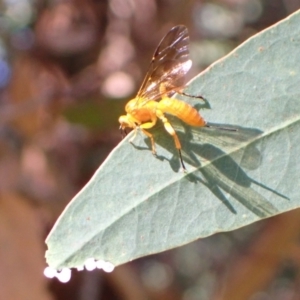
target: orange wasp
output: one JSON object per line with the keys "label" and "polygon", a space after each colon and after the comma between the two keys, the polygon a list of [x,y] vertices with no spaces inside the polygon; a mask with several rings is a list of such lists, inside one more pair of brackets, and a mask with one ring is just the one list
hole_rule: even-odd
{"label": "orange wasp", "polygon": [[[182,167],[186,171],[181,154],[181,144],[177,135],[174,129],[165,115],[167,113],[177,117],[189,125],[194,126],[206,126],[206,122],[194,107],[183,101],[168,97],[175,92],[185,94],[181,92],[185,75],[193,64],[189,58],[189,37],[187,28],[181,24],[172,28],[161,41],[155,51],[148,71],[137,96],[126,104],[125,108],[127,115],[119,116],[120,130],[124,134],[126,127],[134,129],[135,133],[130,142],[136,137],[137,129],[141,129],[144,134],[150,138],[152,147],[152,153],[156,154],[155,145],[153,135],[145,130],[155,126],[157,119],[161,120],[166,130],[174,139],[175,145],[178,150]],[[199,96],[195,98],[203,98]]]}

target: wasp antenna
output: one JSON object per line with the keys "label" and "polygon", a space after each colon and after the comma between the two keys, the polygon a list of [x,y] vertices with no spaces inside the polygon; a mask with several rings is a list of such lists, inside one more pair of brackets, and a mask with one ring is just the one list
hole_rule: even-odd
{"label": "wasp antenna", "polygon": [[180,160],[182,167],[184,172],[188,171],[187,170],[183,162],[181,151],[182,150],[178,149]]}

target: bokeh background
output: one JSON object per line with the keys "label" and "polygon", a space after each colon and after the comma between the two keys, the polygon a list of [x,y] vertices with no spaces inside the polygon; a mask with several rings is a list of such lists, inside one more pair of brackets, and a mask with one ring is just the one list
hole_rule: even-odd
{"label": "bokeh background", "polygon": [[300,8],[299,0],[122,0],[2,0],[0,4],[0,299],[11,300],[35,299],[94,300],[102,299],[131,300],[155,299],[190,300],[293,300],[300,299],[300,212],[296,210],[252,225],[234,232],[218,234],[170,251],[137,260],[119,267],[110,275],[99,270],[91,272],[73,270],[71,281],[65,284],[43,277],[43,271],[46,266],[44,255],[46,248],[44,241],[55,221],[70,199],[81,189],[108,154],[120,141],[118,116],[124,113],[124,105],[137,91],[147,70],[153,51],[164,34],[174,25],[185,24],[190,32],[193,67],[189,74],[191,78],[254,34],[275,23]]}

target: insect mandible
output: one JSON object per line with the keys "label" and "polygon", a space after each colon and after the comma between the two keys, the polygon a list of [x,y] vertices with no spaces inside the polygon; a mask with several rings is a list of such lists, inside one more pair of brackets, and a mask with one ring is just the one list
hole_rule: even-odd
{"label": "insect mandible", "polygon": [[[144,134],[150,138],[152,149],[152,153],[156,155],[156,150],[153,135],[147,129],[154,127],[158,119],[162,121],[166,131],[174,138],[175,146],[178,150],[181,164],[184,170],[186,170],[182,157],[181,150],[181,144],[177,135],[174,129],[165,115],[167,113],[176,116],[190,126],[206,126],[206,122],[194,107],[187,103],[181,100],[170,98],[170,94],[177,92],[181,93],[184,82],[184,77],[190,68],[192,63],[189,57],[189,37],[187,28],[183,25],[179,25],[172,28],[164,37],[159,44],[153,55],[148,71],[136,97],[128,102],[124,108],[127,114],[119,117],[120,129],[124,134],[126,127],[132,128],[135,132],[130,142],[132,142],[139,128]],[[203,98],[197,95],[196,98]]]}

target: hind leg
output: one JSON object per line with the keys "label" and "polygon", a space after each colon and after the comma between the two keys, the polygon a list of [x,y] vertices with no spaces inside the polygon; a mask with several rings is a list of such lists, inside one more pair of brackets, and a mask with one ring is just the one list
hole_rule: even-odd
{"label": "hind leg", "polygon": [[181,144],[175,130],[174,129],[167,118],[164,115],[161,111],[157,110],[156,113],[157,117],[162,121],[166,130],[173,138],[175,143],[175,147],[176,147],[179,153],[179,156],[182,167],[185,172],[186,170],[185,165],[184,165],[181,152]]}

